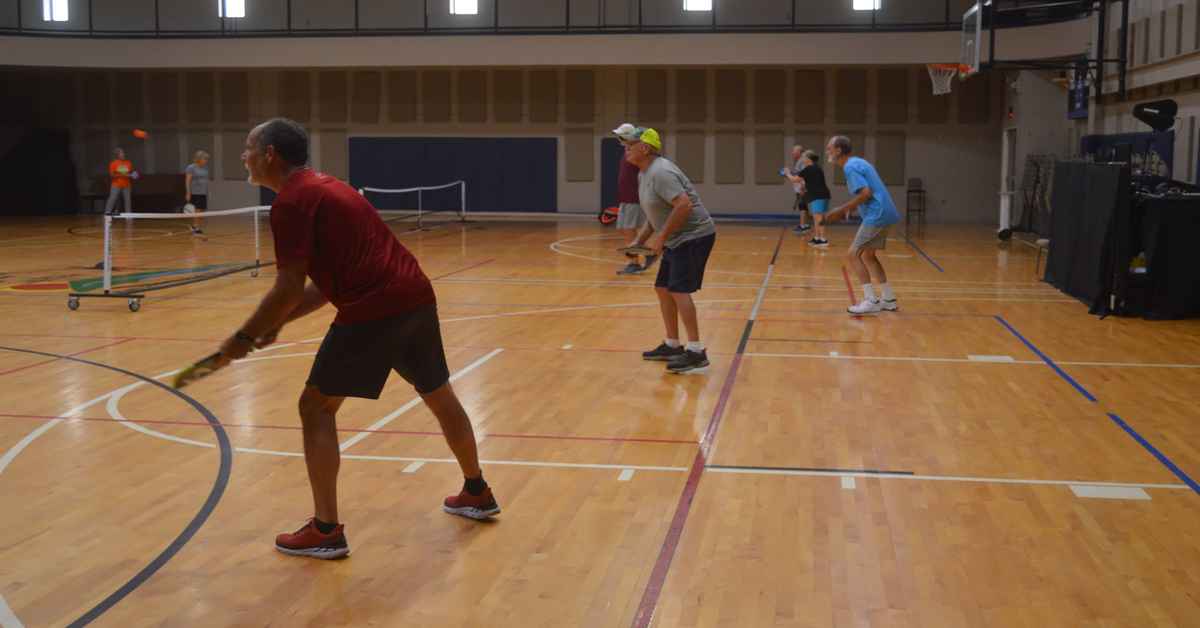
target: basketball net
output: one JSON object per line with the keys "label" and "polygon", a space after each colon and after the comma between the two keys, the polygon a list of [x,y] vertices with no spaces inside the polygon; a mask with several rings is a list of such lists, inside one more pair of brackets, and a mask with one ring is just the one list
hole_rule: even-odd
{"label": "basketball net", "polygon": [[932,90],[934,95],[943,95],[951,93],[952,89],[953,80],[956,75],[965,78],[969,72],[969,67],[961,64],[927,64],[927,68],[932,84]]}

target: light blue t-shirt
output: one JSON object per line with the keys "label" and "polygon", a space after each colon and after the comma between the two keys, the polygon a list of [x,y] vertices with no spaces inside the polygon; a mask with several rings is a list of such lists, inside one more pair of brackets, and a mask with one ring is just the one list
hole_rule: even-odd
{"label": "light blue t-shirt", "polygon": [[882,181],[875,168],[867,161],[858,157],[851,157],[843,167],[848,190],[853,195],[857,194],[862,188],[867,187],[872,191],[872,198],[858,207],[863,224],[873,226],[885,226],[897,223],[899,219],[899,214],[886,186]]}

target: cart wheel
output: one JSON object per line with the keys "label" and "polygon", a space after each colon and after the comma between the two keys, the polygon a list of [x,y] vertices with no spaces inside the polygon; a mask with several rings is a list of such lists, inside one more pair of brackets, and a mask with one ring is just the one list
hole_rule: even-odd
{"label": "cart wheel", "polygon": [[139,311],[141,306],[140,305],[140,299],[128,299],[128,306],[131,312],[135,312]]}
{"label": "cart wheel", "polygon": [[253,278],[257,278],[259,275],[259,271],[257,270],[252,270],[249,275]]}
{"label": "cart wheel", "polygon": [[80,306],[80,302],[78,298],[73,296],[68,298],[67,306],[69,310],[76,311]]}

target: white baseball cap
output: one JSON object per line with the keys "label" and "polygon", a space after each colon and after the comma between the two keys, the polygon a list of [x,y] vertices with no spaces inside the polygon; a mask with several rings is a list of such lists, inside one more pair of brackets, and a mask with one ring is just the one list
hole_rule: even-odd
{"label": "white baseball cap", "polygon": [[638,141],[641,131],[642,130],[630,123],[624,123],[612,130],[612,133],[622,140],[631,141]]}

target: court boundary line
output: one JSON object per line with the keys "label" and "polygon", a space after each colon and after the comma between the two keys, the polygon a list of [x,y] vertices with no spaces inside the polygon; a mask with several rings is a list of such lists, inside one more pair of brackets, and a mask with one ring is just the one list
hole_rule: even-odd
{"label": "court boundary line", "polygon": [[[1156,447],[1140,434],[1126,421],[1114,413],[1106,412],[1107,416],[1148,452],[1171,473],[1181,480],[1196,494],[1200,496],[1200,485]],[[1050,357],[1039,349],[1000,315],[996,315],[995,319],[1013,335],[1023,343],[1049,366],[1063,379],[1070,384],[1088,400],[1099,405],[1098,399],[1054,362]]]}
{"label": "court boundary line", "polygon": [[944,269],[925,252],[906,235],[904,239],[907,244],[930,264],[941,273],[945,273]]}
{"label": "court boundary line", "polygon": [[[175,539],[150,562],[122,585],[78,618],[69,624],[71,628],[86,626],[101,616],[152,577],[189,542],[206,522],[222,498],[230,478],[233,453],[228,436],[217,417],[205,406],[187,394],[138,373],[115,366],[71,356],[18,348],[0,346],[0,350],[14,351],[66,360],[113,371],[153,385],[179,398],[198,412],[210,423],[218,442],[220,459],[218,472],[208,496],[199,510]],[[44,433],[58,423],[50,423],[40,429]],[[111,400],[113,393],[97,398],[96,402],[106,397]]]}

